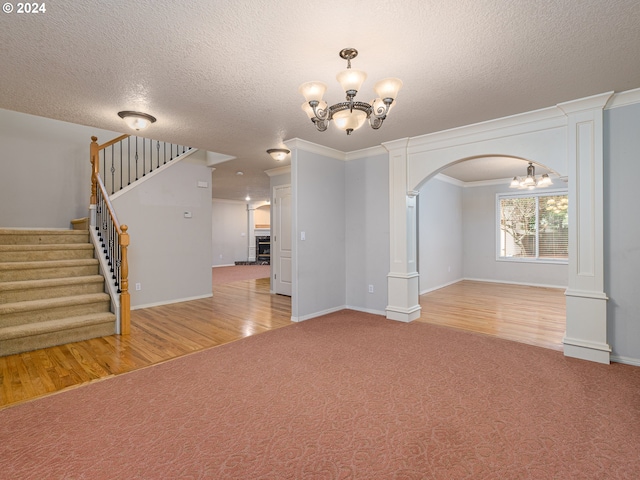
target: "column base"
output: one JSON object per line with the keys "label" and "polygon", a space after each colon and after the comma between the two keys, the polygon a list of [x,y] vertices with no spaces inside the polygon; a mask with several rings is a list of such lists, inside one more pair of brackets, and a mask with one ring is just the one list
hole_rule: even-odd
{"label": "column base", "polygon": [[421,307],[419,304],[419,274],[416,272],[406,274],[402,273],[389,273],[387,277],[388,279],[388,299],[389,303],[385,310],[387,319],[405,322],[410,322],[420,317]]}
{"label": "column base", "polygon": [[611,349],[607,342],[607,326],[606,307],[607,297],[601,292],[589,292],[577,291],[568,289],[566,293],[566,333],[563,340],[565,356],[587,360],[609,365]]}

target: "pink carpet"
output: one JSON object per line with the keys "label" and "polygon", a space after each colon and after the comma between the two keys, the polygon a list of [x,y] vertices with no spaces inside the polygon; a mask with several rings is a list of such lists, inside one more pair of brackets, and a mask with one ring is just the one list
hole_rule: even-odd
{"label": "pink carpet", "polygon": [[640,368],[617,364],[606,366],[568,358],[554,351],[419,323],[404,324],[363,313],[344,311],[292,325],[0,411],[0,479],[119,478],[170,479],[175,478],[250,479],[638,479],[640,470]]}
{"label": "pink carpet", "polygon": [[228,266],[212,268],[212,281],[213,285],[217,285],[239,281],[266,278],[270,277],[270,265],[237,265],[235,266]]}

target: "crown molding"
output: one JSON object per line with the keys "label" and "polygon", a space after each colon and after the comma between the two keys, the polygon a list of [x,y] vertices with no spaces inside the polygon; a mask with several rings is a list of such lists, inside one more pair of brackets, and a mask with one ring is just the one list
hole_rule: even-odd
{"label": "crown molding", "polygon": [[514,115],[431,133],[411,138],[407,153],[412,154],[487,140],[562,127],[566,126],[567,119],[561,110],[555,106]]}
{"label": "crown molding", "polygon": [[447,183],[460,187],[464,187],[466,186],[468,182],[465,182],[455,178],[445,175],[441,173],[436,174],[433,178],[441,181]]}
{"label": "crown molding", "polygon": [[614,93],[613,91],[595,95],[575,100],[557,104],[558,109],[559,108],[567,115],[588,110],[599,109],[603,109]]}
{"label": "crown molding", "polygon": [[291,174],[291,165],[287,165],[285,166],[277,167],[272,169],[266,170],[265,171],[266,174],[270,177],[287,174]]}
{"label": "crown molding", "polygon": [[374,156],[383,155],[387,155],[387,150],[381,145],[362,149],[344,153],[347,161],[364,158],[369,158]]}
{"label": "crown molding", "polygon": [[343,152],[335,149],[310,142],[297,138],[285,141],[284,144],[291,150],[295,149],[317,154],[320,155],[339,160],[346,161],[346,154]]}
{"label": "crown molding", "polygon": [[640,103],[640,88],[614,94],[605,107],[605,109],[609,109],[621,107],[634,104]]}

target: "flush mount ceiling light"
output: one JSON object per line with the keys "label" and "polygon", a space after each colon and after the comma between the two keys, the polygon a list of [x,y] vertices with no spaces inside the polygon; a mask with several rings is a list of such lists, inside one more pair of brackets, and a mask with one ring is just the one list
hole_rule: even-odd
{"label": "flush mount ceiling light", "polygon": [[130,111],[122,111],[117,113],[127,124],[131,128],[135,130],[142,130],[148,127],[152,123],[156,122],[156,118],[148,114],[140,112]]}
{"label": "flush mount ceiling light", "polygon": [[353,100],[368,75],[363,71],[351,69],[351,61],[359,54],[355,48],[345,48],[339,52],[340,57],[347,61],[347,69],[339,73],[336,77],[346,94],[346,101],[329,106],[322,98],[327,88],[324,83],[313,81],[302,84],[299,88],[300,93],[305,97],[305,102],[302,106],[303,110],[309,117],[319,131],[325,131],[332,120],[340,129],[345,130],[348,135],[362,126],[368,118],[372,129],[379,129],[393,105],[398,92],[402,86],[402,81],[397,78],[386,78],[374,84],[374,91],[378,97],[368,103]]}
{"label": "flush mount ceiling light", "polygon": [[268,149],[266,152],[271,155],[272,158],[277,161],[283,161],[290,152],[290,150],[281,148],[278,148],[274,149]]}
{"label": "flush mount ceiling light", "polygon": [[535,172],[535,168],[530,161],[527,170],[527,176],[521,179],[518,177],[514,177],[510,183],[509,188],[527,189],[532,190],[536,188],[542,188],[547,187],[553,184],[548,174],[543,174],[540,179],[541,180],[536,179]]}

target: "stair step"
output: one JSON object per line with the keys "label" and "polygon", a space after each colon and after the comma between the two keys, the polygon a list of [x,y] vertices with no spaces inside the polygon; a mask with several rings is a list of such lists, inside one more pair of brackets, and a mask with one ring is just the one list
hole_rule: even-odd
{"label": "stair step", "polygon": [[115,314],[108,312],[67,317],[34,324],[27,324],[15,326],[0,327],[0,357],[17,353],[100,337],[115,334]]}
{"label": "stair step", "polygon": [[42,229],[0,229],[0,244],[5,245],[28,244],[56,244],[79,243],[87,243],[89,238],[89,231],[81,230],[64,230]]}
{"label": "stair step", "polygon": [[104,293],[95,293],[90,294],[10,303],[0,305],[0,328],[47,321],[76,316],[110,311],[110,296]]}
{"label": "stair step", "polygon": [[94,249],[92,244],[88,243],[73,243],[71,244],[44,244],[40,245],[24,244],[6,245],[0,244],[0,262],[18,262],[39,261],[62,260],[89,258],[93,258]]}
{"label": "stair step", "polygon": [[0,304],[19,302],[43,299],[104,292],[104,278],[100,275],[33,280],[9,282],[4,282],[0,283]]}
{"label": "stair step", "polygon": [[78,276],[94,275],[98,273],[98,265],[99,263],[97,259],[76,259],[74,260],[59,260],[40,262],[6,262],[0,263],[0,282],[9,282],[27,280],[45,279]]}

